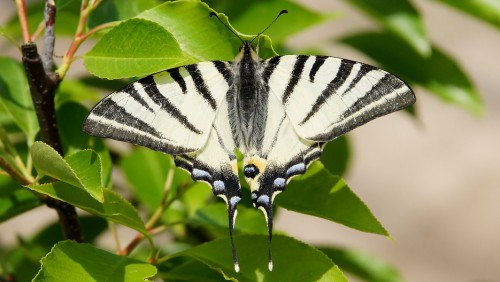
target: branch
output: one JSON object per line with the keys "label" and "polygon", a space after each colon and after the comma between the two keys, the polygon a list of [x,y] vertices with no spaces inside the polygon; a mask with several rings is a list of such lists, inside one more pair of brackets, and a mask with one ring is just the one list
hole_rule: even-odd
{"label": "branch", "polygon": [[28,80],[31,94],[33,102],[39,123],[43,141],[53,147],[59,154],[63,155],[63,153],[55,116],[55,107],[54,100],[55,92],[58,82],[57,76],[53,74],[49,76],[45,71],[39,53],[38,55],[37,47],[34,43],[30,42],[22,45],[23,62]]}
{"label": "branch", "polygon": [[103,1],[101,0],[91,0],[90,3],[86,0],[82,0],[79,22],[72,42],[65,54],[58,69],[57,68],[56,73],[60,80],[63,79],[71,64],[74,56],[79,47],[85,39],[86,39],[93,33],[99,30],[115,25],[113,22],[101,25],[94,28],[88,32],[84,34],[84,31],[86,26],[87,20],[91,12],[96,9],[98,5]]}
{"label": "branch", "polygon": [[[55,109],[54,98],[56,89],[59,81],[55,73],[47,74],[43,66],[40,56],[34,43],[29,42],[22,45],[22,58],[28,80],[32,98],[39,124],[43,141],[53,147],[59,153],[63,156],[63,152],[61,144],[55,116]],[[48,207],[52,207],[57,211],[64,234],[66,238],[74,240],[78,242],[82,242],[83,238],[75,207],[61,201],[48,197],[43,197],[42,200]]]}
{"label": "branch", "polygon": [[44,68],[47,73],[51,73],[53,65],[53,55],[54,51],[55,39],[54,33],[55,27],[56,7],[54,1],[55,0],[47,0],[46,3],[44,13],[45,26],[44,49],[42,60]]}

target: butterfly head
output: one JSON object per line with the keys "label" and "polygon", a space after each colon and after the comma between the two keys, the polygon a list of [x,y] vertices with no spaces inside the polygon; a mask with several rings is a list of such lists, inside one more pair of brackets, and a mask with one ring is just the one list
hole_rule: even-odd
{"label": "butterfly head", "polygon": [[238,55],[236,56],[234,61],[237,63],[241,62],[243,60],[252,60],[257,62],[261,60],[260,59],[258,55],[252,46],[250,42],[245,42],[240,46]]}

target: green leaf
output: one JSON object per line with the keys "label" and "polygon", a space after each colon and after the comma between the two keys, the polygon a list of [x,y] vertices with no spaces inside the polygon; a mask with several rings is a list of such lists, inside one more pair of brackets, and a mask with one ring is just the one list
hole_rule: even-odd
{"label": "green leaf", "polygon": [[268,259],[268,237],[265,235],[242,235],[234,237],[235,243],[239,256],[240,272],[236,273],[233,266],[231,254],[229,238],[223,238],[211,241],[179,253],[173,256],[189,256],[207,265],[211,268],[223,274],[226,279],[240,282],[247,281],[347,281],[336,265],[326,256],[316,249],[292,238],[276,234],[273,238],[272,244],[274,263],[273,271],[269,271],[267,263]]}
{"label": "green leaf", "polygon": [[141,201],[144,204],[152,211],[156,210],[159,206],[164,192],[167,176],[170,170],[174,170],[174,174],[171,186],[171,190],[176,189],[179,184],[188,179],[189,175],[180,169],[175,167],[171,157],[163,153],[158,152],[145,148],[141,147],[134,150],[132,154],[123,157],[120,163],[120,167],[124,173],[126,178],[133,188],[134,192]]}
{"label": "green leaf", "polygon": [[78,178],[83,188],[93,197],[99,201],[102,201],[103,197],[101,178],[101,162],[98,155],[94,151],[90,150],[83,150],[76,153],[66,156],[65,160],[68,164],[74,171]]}
{"label": "green leaf", "polygon": [[33,161],[34,166],[39,174],[46,175],[50,176],[65,182],[77,187],[82,187],[81,183],[73,170],[65,160],[51,147],[45,143],[38,141],[32,145],[31,150],[31,154]]}
{"label": "green leaf", "polygon": [[384,1],[370,0],[348,0],[348,2],[354,5],[380,23],[397,36],[404,40],[416,51],[422,56],[427,58],[431,53],[431,45],[426,36],[425,29],[423,21],[418,12],[409,0],[388,0]]}
{"label": "green leaf", "polygon": [[131,19],[121,23],[103,36],[92,49],[84,57],[84,63],[88,71],[97,76],[110,79],[137,76],[142,76],[156,72],[163,69],[167,66],[179,65],[188,59],[183,56],[179,45],[171,34],[158,24],[144,19]]}
{"label": "green leaf", "polygon": [[0,73],[0,102],[16,123],[26,135],[29,143],[33,142],[39,129],[38,121],[34,109],[28,83],[22,65],[10,58],[0,57],[0,69],[2,70]]}
{"label": "green leaf", "polygon": [[50,183],[38,185],[29,185],[27,187],[38,192],[71,204],[84,210],[92,214],[109,219],[110,220],[129,227],[140,232],[149,237],[149,235],[144,226],[143,222],[139,216],[136,209],[131,204],[114,192],[108,189],[103,189],[103,202],[98,201],[85,191],[63,182],[58,181]]}
{"label": "green leaf", "polygon": [[315,162],[309,168],[306,174],[295,178],[288,184],[285,192],[280,194],[276,198],[276,204],[287,209],[302,213],[316,216],[330,220],[361,231],[389,236],[388,233],[363,202],[352,192],[343,179],[337,176],[330,174],[319,162]]}
{"label": "green leaf", "polygon": [[18,183],[12,180],[7,175],[0,174],[0,223],[8,220],[18,215],[37,207],[41,204],[38,198],[31,192],[23,187]]}
{"label": "green leaf", "polygon": [[56,116],[57,117],[59,130],[64,151],[68,155],[70,155],[85,149],[91,148],[99,155],[101,162],[101,187],[110,187],[111,183],[111,173],[112,165],[111,158],[102,138],[96,138],[88,135],[82,131],[81,127],[88,114],[88,110],[81,105],[73,102],[66,102],[57,109]]}
{"label": "green leaf", "polygon": [[100,249],[96,248],[89,244],[79,244],[73,241],[64,241],[56,245],[47,256],[43,258],[41,262],[42,266],[39,272],[32,281],[135,281],[152,281],[148,279],[155,275],[157,271],[156,267],[147,263],[110,253]]}
{"label": "green leaf", "polygon": [[31,154],[33,163],[39,174],[50,176],[69,184],[83,189],[98,201],[103,201],[103,195],[101,183],[101,163],[98,155],[94,152],[90,150],[83,150],[68,156],[64,160],[51,146],[39,141],[34,143],[31,149]]}
{"label": "green leaf", "polygon": [[[189,1],[176,1],[168,2],[142,13],[137,17],[147,19],[156,22],[161,25],[173,35],[181,47],[185,56],[191,59],[185,63],[192,63],[200,61],[221,60],[233,60],[237,53],[241,45],[241,41],[215,18],[209,16],[209,13],[214,11],[206,4],[198,0],[193,0]],[[268,36],[263,36],[260,41],[259,55],[263,58],[267,58],[276,54],[271,46],[271,42]],[[232,28],[244,40],[251,40],[254,36],[241,33]],[[225,15],[218,13],[219,18],[227,25],[231,27],[230,23]]]}
{"label": "green leaf", "polygon": [[397,270],[397,269],[381,259],[367,253],[361,251],[328,247],[318,248],[334,261],[341,269],[367,281],[374,282],[401,282],[403,279]]}
{"label": "green leaf", "polygon": [[207,0],[206,3],[214,9],[226,15],[234,27],[243,32],[250,34],[257,34],[266,28],[278,14],[281,10],[286,9],[288,14],[281,17],[266,33],[275,42],[281,42],[291,35],[332,18],[333,14],[323,14],[310,10],[294,1],[285,0],[247,1],[243,0],[223,1]]}
{"label": "green leaf", "polygon": [[222,274],[211,268],[207,265],[199,261],[192,259],[169,271],[161,277],[166,281],[194,281],[215,282],[224,281],[224,278]]}
{"label": "green leaf", "polygon": [[[224,203],[215,203],[199,208],[192,218],[188,222],[204,226],[212,229],[217,228],[220,234],[227,235],[228,231],[228,222],[227,205]],[[244,206],[238,206],[238,214],[236,218],[235,229],[235,233],[242,232],[240,233],[261,234],[267,234],[267,227],[265,219],[260,211],[254,208],[247,208]]]}
{"label": "green leaf", "polygon": [[438,0],[441,2],[449,5],[473,16],[481,20],[491,24],[497,28],[500,28],[500,2],[492,0],[469,0],[465,1],[449,0]]}
{"label": "green leaf", "polygon": [[92,28],[98,25],[114,21],[119,21],[123,20],[128,19],[137,15],[141,12],[148,9],[152,8],[160,3],[156,0],[107,0],[100,3],[96,10],[93,11],[90,15],[87,24],[88,28]]}
{"label": "green leaf", "polygon": [[376,33],[362,33],[341,39],[342,42],[351,46],[359,50],[380,63],[389,71],[401,77],[411,83],[416,83],[421,85],[429,90],[445,101],[451,103],[458,105],[478,115],[482,114],[484,110],[483,104],[479,95],[467,76],[453,59],[437,48],[433,47],[431,56],[427,58],[423,58],[404,42],[400,39],[390,34]]}
{"label": "green leaf", "polygon": [[331,173],[335,175],[344,175],[346,172],[349,165],[351,156],[349,146],[349,141],[347,135],[343,135],[327,143],[323,149],[321,156],[321,162],[327,170]]}
{"label": "green leaf", "polygon": [[[97,76],[111,79],[146,75],[174,67],[202,61],[216,60],[233,60],[241,42],[224,26],[214,18],[208,17],[211,10],[207,5],[197,0],[190,1],[174,1],[165,3],[142,13],[135,18],[125,21],[105,34],[89,53],[84,56],[85,64],[89,72]],[[263,35],[260,41],[260,55],[264,58],[275,54],[268,37]],[[221,20],[227,23],[227,18],[220,14]],[[245,39],[251,38],[250,36],[240,35]]]}

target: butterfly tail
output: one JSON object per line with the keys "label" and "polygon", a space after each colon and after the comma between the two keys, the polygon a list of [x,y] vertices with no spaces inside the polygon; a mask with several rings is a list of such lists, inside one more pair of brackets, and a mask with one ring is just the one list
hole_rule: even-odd
{"label": "butterfly tail", "polygon": [[235,272],[239,272],[240,269],[237,255],[234,243],[233,237],[235,221],[237,215],[237,211],[236,206],[237,202],[233,203],[234,202],[228,202],[228,209],[229,229],[230,237],[233,260],[233,261]]}
{"label": "butterfly tail", "polygon": [[273,218],[272,199],[268,195],[264,194],[259,196],[254,192],[253,198],[255,207],[262,211],[266,219],[268,231],[268,237],[269,241],[268,248],[268,267],[271,272],[273,268],[272,251],[272,243]]}

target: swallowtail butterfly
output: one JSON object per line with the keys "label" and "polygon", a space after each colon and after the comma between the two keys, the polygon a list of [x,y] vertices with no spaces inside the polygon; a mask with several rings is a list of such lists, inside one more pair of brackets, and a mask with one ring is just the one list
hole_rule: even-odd
{"label": "swallowtail butterfly", "polygon": [[147,76],[107,96],[93,108],[82,129],[90,135],[130,142],[172,155],[177,166],[189,171],[193,180],[207,182],[212,188],[214,195],[221,197],[227,204],[232,251],[235,270],[240,271],[232,237],[237,212],[236,207],[242,196],[238,175],[238,167],[235,152],[236,147],[244,156],[243,173],[250,187],[253,204],[265,214],[269,235],[269,269],[272,270],[271,242],[273,221],[272,204],[276,195],[284,191],[287,184],[293,177],[304,173],[311,162],[319,158],[324,144],[373,119],[402,109],[414,103],[416,99],[408,85],[390,73],[369,65],[345,59],[323,56],[290,55],[278,56],[262,60],[248,41],[243,43],[234,61],[210,61],[178,67]]}

